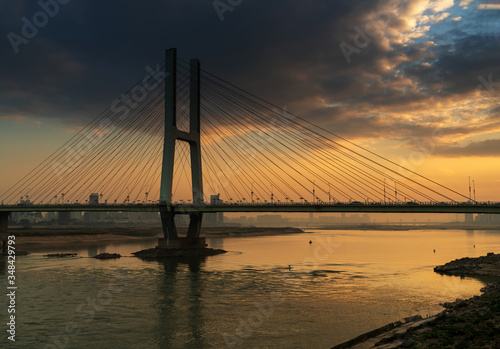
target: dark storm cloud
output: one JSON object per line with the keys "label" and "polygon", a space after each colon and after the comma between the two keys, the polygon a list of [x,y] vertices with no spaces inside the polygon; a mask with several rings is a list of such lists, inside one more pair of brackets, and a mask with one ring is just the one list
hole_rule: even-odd
{"label": "dark storm cloud", "polygon": [[[59,12],[26,44],[19,45],[19,53],[15,54],[6,36],[2,46],[2,77],[0,88],[3,110],[12,113],[63,118],[68,117],[79,117],[85,121],[94,117],[104,108],[146,74],[145,67],[154,65],[163,59],[163,50],[173,45],[175,40],[173,20],[176,14],[183,6],[180,1],[177,7],[151,2],[140,3],[131,1],[123,1],[112,4],[99,2],[73,0],[66,5],[60,7]],[[41,9],[35,2],[19,1],[26,6],[13,6],[11,13],[4,11],[2,16],[12,20],[2,22],[0,32],[21,34],[23,16],[29,19]],[[177,23],[179,33],[186,29]],[[159,17],[162,13],[165,23]]]}
{"label": "dark storm cloud", "polygon": [[349,10],[348,0],[317,4],[306,4],[302,1],[282,2],[244,2],[233,11],[225,13],[225,20],[221,22],[211,2],[161,1],[138,2],[134,1],[105,2],[73,0],[59,8],[59,12],[27,43],[18,45],[19,53],[15,54],[6,34],[13,32],[21,36],[23,16],[32,21],[33,15],[41,10],[37,3],[30,1],[4,2],[0,30],[5,35],[2,44],[2,79],[0,85],[3,117],[9,113],[19,113],[37,116],[60,116],[61,112],[69,112],[87,119],[86,113],[103,107],[145,74],[144,67],[163,60],[164,49],[177,46],[181,57],[199,57],[206,69],[269,98],[276,95],[277,103],[292,100],[298,93],[307,91],[311,83],[299,83],[295,74],[307,75],[318,56],[325,54],[318,51],[318,47],[334,45],[333,39],[323,40],[332,36],[332,24]]}
{"label": "dark storm cloud", "polygon": [[[440,36],[447,37],[448,43],[438,43],[439,37],[406,44],[394,39],[394,33],[407,31],[412,8],[419,0],[393,2],[399,9],[375,35],[367,37],[369,42],[347,59],[340,44],[355,45],[357,27],[365,33],[375,14],[385,14],[389,1],[343,0],[310,2],[298,1],[245,1],[224,14],[222,22],[211,1],[120,1],[106,2],[74,0],[60,6],[59,10],[29,43],[20,45],[16,55],[7,38],[9,32],[20,33],[23,15],[30,19],[40,8],[34,1],[7,1],[0,5],[0,33],[5,34],[1,45],[0,118],[21,115],[35,117],[41,116],[85,122],[93,118],[135,83],[146,75],[146,66],[153,67],[163,60],[164,49],[178,46],[180,58],[198,57],[202,62],[203,68],[292,112],[324,126],[339,134],[354,137],[382,137],[397,138],[407,134],[424,137],[429,127],[393,118],[388,111],[399,112],[431,106],[438,96],[459,98],[475,91],[480,83],[478,76],[487,77],[499,70],[499,61],[495,58],[499,48],[497,37],[479,34],[469,35],[464,24],[458,23]],[[465,126],[460,132],[469,132]]]}
{"label": "dark storm cloud", "polygon": [[487,90],[489,86],[482,86],[479,79],[481,76],[485,77],[500,72],[500,66],[498,58],[498,53],[500,50],[500,40],[493,36],[473,35],[459,40],[453,45],[439,46],[430,50],[427,54],[431,57],[425,61],[431,64],[425,67],[415,62],[405,65],[404,70],[406,75],[414,77],[419,84],[432,89],[433,88],[439,87],[439,92],[444,95],[463,94],[475,91],[479,87]]}

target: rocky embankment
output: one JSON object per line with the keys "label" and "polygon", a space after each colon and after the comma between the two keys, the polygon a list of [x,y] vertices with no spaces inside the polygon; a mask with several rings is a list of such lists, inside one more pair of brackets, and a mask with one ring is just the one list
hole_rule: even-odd
{"label": "rocky embankment", "polygon": [[415,333],[410,333],[409,336],[400,347],[409,348],[429,349],[440,348],[488,348],[486,349],[500,348],[500,283],[495,282],[481,289],[482,295],[473,297],[466,300],[459,300],[444,304],[446,311],[440,316],[426,326],[418,329]]}
{"label": "rocky embankment", "polygon": [[393,323],[388,324],[372,331],[368,332],[348,341],[333,347],[332,349],[355,349],[376,348],[383,349],[400,347],[404,342],[407,337],[407,334],[423,326],[436,319],[436,316],[426,318],[422,318],[419,314],[415,316],[409,317]]}
{"label": "rocky embankment", "polygon": [[434,271],[441,274],[461,276],[480,277],[484,276],[491,277],[500,276],[500,254],[488,253],[487,255],[475,258],[470,258],[468,257],[459,259],[449,262],[444,265],[435,267]]}
{"label": "rocky embankment", "polygon": [[488,279],[489,283],[481,290],[482,294],[466,300],[457,299],[456,301],[443,304],[446,309],[442,316],[431,322],[427,327],[412,335],[405,341],[403,347],[424,349],[433,348],[500,348],[500,254],[488,253],[487,255],[475,258],[461,258],[434,268],[435,272],[448,275],[476,277],[482,280]]}
{"label": "rocky embankment", "polygon": [[208,256],[212,256],[228,252],[222,249],[202,248],[178,249],[150,248],[152,249],[141,250],[132,254],[140,258],[149,259],[158,259],[176,257],[189,257]]}
{"label": "rocky embankment", "polygon": [[488,253],[487,255],[475,258],[461,258],[434,268],[435,272],[448,275],[476,277],[482,280],[488,280],[488,284],[481,290],[482,294],[466,300],[457,299],[456,301],[443,304],[445,310],[436,316],[431,318],[414,321],[407,321],[406,325],[398,323],[384,331],[376,331],[371,335],[369,333],[334,348],[338,349],[373,348],[383,349],[396,348],[434,349],[439,348],[500,348],[500,254]]}

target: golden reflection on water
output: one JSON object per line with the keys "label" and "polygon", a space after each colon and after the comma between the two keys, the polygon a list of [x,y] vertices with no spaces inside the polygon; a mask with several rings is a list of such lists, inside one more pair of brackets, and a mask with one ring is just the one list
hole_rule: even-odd
{"label": "golden reflection on water", "polygon": [[[97,260],[90,258],[50,260],[37,253],[17,262],[24,292],[19,300],[21,314],[29,311],[30,317],[55,319],[56,327],[53,322],[19,323],[20,328],[31,328],[35,334],[58,332],[68,320],[79,319],[74,307],[90,296],[95,296],[113,271],[124,270],[132,276],[128,285],[100,314],[100,319],[86,325],[84,334],[71,339],[74,347],[108,344],[139,347],[177,347],[196,348],[225,346],[223,334],[237,334],[239,322],[255,313],[258,304],[267,304],[277,293],[279,298],[261,324],[252,328],[251,334],[242,341],[241,347],[330,347],[365,332],[416,313],[429,314],[439,311],[439,303],[478,294],[483,283],[475,279],[443,276],[433,272],[433,267],[457,258],[484,255],[488,252],[500,252],[500,234],[496,232],[434,231],[314,231],[308,234],[230,238],[207,240],[211,247],[227,249],[228,253],[195,261],[145,261],[132,257],[115,260]],[[132,252],[155,246],[155,240],[132,244],[116,244],[98,248],[78,250],[80,256],[86,256],[105,251],[129,256]],[[37,343],[39,337],[27,334],[26,343]],[[54,298],[55,293],[65,297]]]}
{"label": "golden reflection on water", "polygon": [[445,263],[456,258],[480,256],[499,248],[500,233],[477,231],[473,234],[458,230],[424,231],[320,231],[308,234],[286,235],[262,237],[249,237],[218,239],[207,239],[210,245],[214,244],[227,250],[241,252],[240,257],[224,258],[225,256],[209,261],[209,266],[227,267],[226,261],[235,267],[239,264],[258,265],[274,265],[285,266],[302,263],[306,259],[312,258],[327,264],[338,264],[364,268],[372,266],[374,272],[389,273],[400,270],[402,271],[421,266],[434,266]]}

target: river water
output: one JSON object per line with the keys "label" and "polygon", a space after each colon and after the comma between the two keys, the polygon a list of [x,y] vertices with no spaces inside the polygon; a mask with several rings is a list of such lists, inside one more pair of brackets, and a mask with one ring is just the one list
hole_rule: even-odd
{"label": "river water", "polygon": [[[432,270],[434,266],[465,256],[473,257],[500,251],[500,231],[435,230],[431,231],[312,231],[306,234],[272,236],[207,239],[210,247],[226,249],[229,253],[200,259],[165,261],[143,261],[132,256],[115,260],[98,260],[88,257],[104,251],[130,256],[132,252],[155,246],[156,240],[86,249],[75,248],[79,258],[43,258],[44,251],[26,256],[19,256],[16,262],[16,341],[7,347],[16,348],[327,348],[385,324],[415,314],[431,314],[440,310],[439,303],[478,295],[483,283],[474,279],[437,275]],[[4,328],[0,343],[8,343],[6,330],[8,298],[4,298],[1,321]],[[1,288],[6,291],[7,269],[5,258],[0,263]]]}

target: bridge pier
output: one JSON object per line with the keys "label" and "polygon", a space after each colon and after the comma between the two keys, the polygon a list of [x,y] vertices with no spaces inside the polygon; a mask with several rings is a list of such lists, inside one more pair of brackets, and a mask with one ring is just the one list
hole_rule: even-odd
{"label": "bridge pier", "polygon": [[173,240],[178,239],[177,231],[174,219],[175,215],[172,205],[160,205],[160,213],[162,224],[163,232],[166,240]]}
{"label": "bridge pier", "polygon": [[6,254],[7,252],[8,232],[8,219],[10,215],[10,212],[0,212],[0,240],[2,243],[2,254]]}
{"label": "bridge pier", "polygon": [[175,249],[180,249],[201,248],[206,248],[206,242],[204,237],[194,238],[194,239],[186,237],[180,237],[176,239],[171,240],[164,238],[158,238],[158,248]]}
{"label": "bridge pier", "polygon": [[188,228],[187,237],[189,239],[200,239],[199,234],[200,236],[202,217],[203,213],[199,212],[194,213],[190,214],[190,223]]}
{"label": "bridge pier", "polygon": [[201,212],[190,213],[190,223],[186,237],[179,237],[177,231],[175,220],[175,212],[172,205],[162,205],[160,208],[160,212],[162,223],[163,231],[165,238],[158,239],[158,248],[169,248],[173,249],[192,248],[202,248],[206,247],[205,238],[200,236],[202,216]]}

